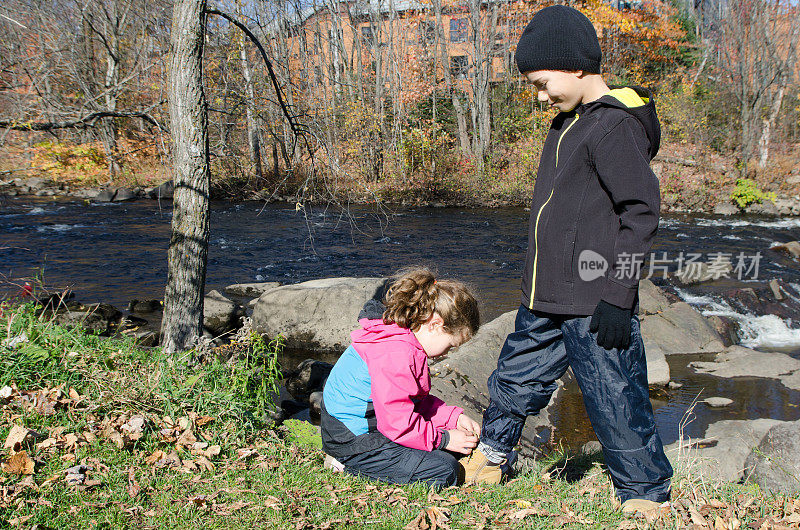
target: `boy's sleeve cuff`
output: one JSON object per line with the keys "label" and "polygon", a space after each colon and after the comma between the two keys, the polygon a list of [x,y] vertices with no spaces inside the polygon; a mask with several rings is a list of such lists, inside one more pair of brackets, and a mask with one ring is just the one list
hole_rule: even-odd
{"label": "boy's sleeve cuff", "polygon": [[638,282],[632,287],[622,285],[607,277],[605,279],[605,285],[602,292],[601,299],[620,308],[631,309],[634,303],[638,289]]}

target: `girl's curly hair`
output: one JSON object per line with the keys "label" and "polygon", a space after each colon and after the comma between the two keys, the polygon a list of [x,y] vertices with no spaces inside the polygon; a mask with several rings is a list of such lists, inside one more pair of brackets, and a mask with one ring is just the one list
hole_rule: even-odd
{"label": "girl's curly hair", "polygon": [[415,267],[400,270],[395,276],[395,280],[387,291],[384,301],[386,308],[382,320],[387,324],[396,323],[398,326],[416,331],[436,313],[443,319],[445,331],[459,337],[459,343],[464,343],[476,333],[479,327],[479,313],[477,301],[466,285],[460,281],[448,279],[437,280],[433,272],[426,267]]}

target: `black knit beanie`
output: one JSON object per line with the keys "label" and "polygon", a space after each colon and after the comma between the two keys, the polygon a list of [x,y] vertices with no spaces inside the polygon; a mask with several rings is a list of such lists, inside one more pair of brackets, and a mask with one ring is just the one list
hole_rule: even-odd
{"label": "black knit beanie", "polygon": [[525,29],[519,41],[515,55],[517,66],[521,73],[539,70],[560,70],[575,71],[580,70],[591,73],[600,73],[600,65],[602,53],[595,28],[586,16],[574,8],[562,5],[555,5],[539,10]]}

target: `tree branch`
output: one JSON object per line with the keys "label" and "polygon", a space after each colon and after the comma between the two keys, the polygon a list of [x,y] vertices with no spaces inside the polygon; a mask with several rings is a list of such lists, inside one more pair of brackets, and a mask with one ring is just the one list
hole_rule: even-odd
{"label": "tree branch", "polygon": [[280,87],[272,65],[263,46],[255,35],[243,24],[231,16],[223,12],[213,8],[206,8],[205,13],[217,15],[227,20],[243,31],[250,41],[254,43],[258,49],[266,65],[271,80],[276,92],[279,104],[284,115],[289,123],[291,129],[296,138],[303,137],[305,126],[297,121],[297,116],[292,114],[283,98],[282,91]]}
{"label": "tree branch", "polygon": [[119,118],[139,118],[157,127],[163,131],[169,133],[168,129],[159,123],[151,116],[145,112],[123,111],[98,111],[76,120],[57,122],[25,122],[9,120],[0,120],[0,128],[23,131],[49,131],[57,129],[83,129],[93,127],[97,120],[110,117]]}

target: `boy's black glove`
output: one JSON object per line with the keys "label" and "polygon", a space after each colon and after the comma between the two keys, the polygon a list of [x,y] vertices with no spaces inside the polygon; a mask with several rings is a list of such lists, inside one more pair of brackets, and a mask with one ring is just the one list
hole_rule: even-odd
{"label": "boy's black glove", "polygon": [[598,304],[591,319],[589,328],[590,332],[597,332],[597,344],[606,349],[613,349],[611,348],[623,349],[629,347],[631,330],[630,324],[632,311],[631,309],[624,309],[609,303],[601,300]]}

